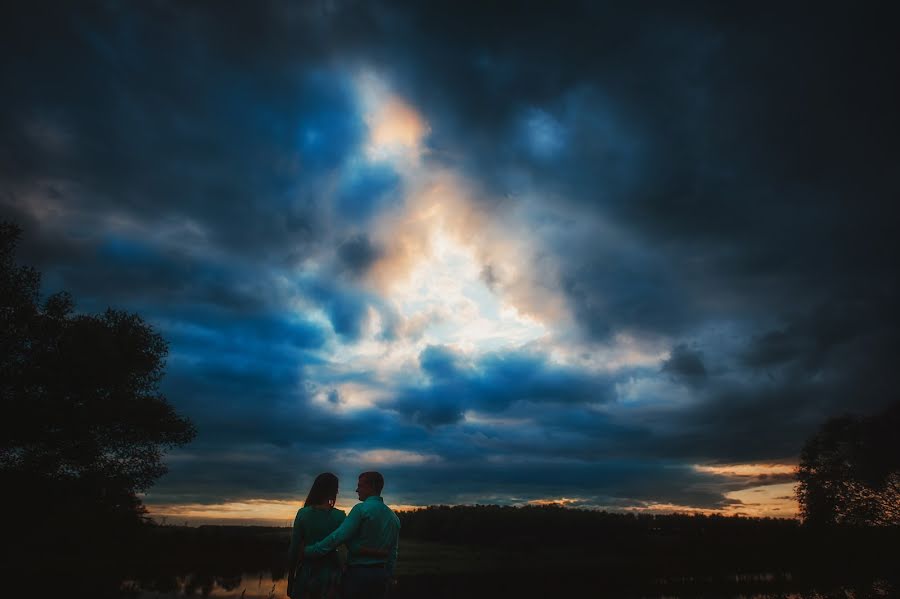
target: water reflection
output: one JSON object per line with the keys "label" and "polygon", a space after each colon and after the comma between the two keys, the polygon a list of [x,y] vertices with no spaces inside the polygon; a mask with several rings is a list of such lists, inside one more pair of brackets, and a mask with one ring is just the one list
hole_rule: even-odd
{"label": "water reflection", "polygon": [[[715,597],[725,599],[857,599],[865,597],[895,597],[899,589],[889,581],[881,579],[850,585],[836,585],[831,588],[791,588],[791,574],[758,573],[737,575],[721,579],[685,577],[658,581],[659,587],[656,591],[642,590],[603,590],[586,586],[578,593],[575,588],[561,589],[559,596],[581,596],[614,597],[618,599],[697,599],[701,597]],[[196,574],[126,584],[129,594],[137,599],[172,599],[186,597],[202,597],[248,599],[287,599],[286,591],[287,583],[285,577],[275,578],[268,571],[227,576]],[[543,596],[534,585],[522,580],[504,580],[504,574],[481,580],[479,576],[462,585],[458,577],[449,578],[441,575],[403,576],[390,599],[466,597],[465,598],[514,596],[519,597]],[[486,582],[503,584],[499,595],[494,592]]]}
{"label": "water reflection", "polygon": [[194,574],[149,582],[133,582],[125,585],[135,591],[137,599],[162,599],[191,596],[244,599],[286,599],[287,580],[284,578],[276,579],[269,573],[244,573],[231,576],[212,576],[201,574]]}

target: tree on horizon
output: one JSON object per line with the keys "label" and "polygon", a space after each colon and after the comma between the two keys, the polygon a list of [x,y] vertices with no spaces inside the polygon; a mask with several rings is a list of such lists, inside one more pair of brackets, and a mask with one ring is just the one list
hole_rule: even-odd
{"label": "tree on horizon", "polygon": [[900,427],[900,401],[896,401],[878,414],[867,417],[845,415],[829,419],[803,446],[797,475],[799,483],[797,493],[803,521],[810,526],[849,525],[900,525],[900,437],[896,434]]}
{"label": "tree on horizon", "polygon": [[0,471],[4,512],[22,532],[17,559],[27,566],[29,560],[83,563],[98,556],[114,559],[117,548],[127,548],[145,513],[139,494],[167,471],[162,461],[164,450],[190,442],[197,433],[191,421],[177,413],[158,388],[164,372],[167,345],[164,339],[138,315],[110,308],[98,315],[77,313],[71,295],[61,291],[40,302],[40,273],[34,268],[15,264],[15,249],[23,231],[12,223],[0,223]]}

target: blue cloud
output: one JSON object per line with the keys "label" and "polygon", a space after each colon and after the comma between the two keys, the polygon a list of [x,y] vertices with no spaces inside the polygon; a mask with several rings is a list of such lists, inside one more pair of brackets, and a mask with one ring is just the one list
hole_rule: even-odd
{"label": "blue cloud", "polygon": [[543,110],[534,108],[528,111],[522,118],[522,125],[524,141],[527,151],[535,158],[539,160],[551,160],[557,158],[560,153],[564,151],[567,143],[567,132],[561,123],[551,114]]}
{"label": "blue cloud", "polygon": [[357,234],[347,239],[338,247],[337,252],[338,258],[342,266],[354,276],[358,276],[365,273],[381,254],[380,248],[373,244],[367,235],[361,234]]}
{"label": "blue cloud", "polygon": [[694,384],[702,383],[706,378],[708,374],[701,352],[692,349],[684,344],[679,344],[672,348],[670,358],[665,361],[662,366],[662,371],[667,373],[679,380]]}
{"label": "blue cloud", "polygon": [[307,76],[298,92],[297,100],[296,137],[302,160],[301,169],[332,169],[344,162],[349,154],[359,145],[365,134],[365,124],[361,117],[354,90],[349,79],[328,71],[313,71]]}
{"label": "blue cloud", "polygon": [[322,347],[328,337],[321,325],[284,312],[249,314],[238,314],[207,307],[188,311],[167,311],[162,314],[168,324],[162,327],[176,348],[208,354],[214,354],[230,349],[251,356],[258,356],[265,361],[265,355],[277,352],[301,352]]}
{"label": "blue cloud", "polygon": [[325,311],[335,333],[348,339],[357,339],[362,334],[368,312],[368,304],[366,296],[349,289],[343,289],[337,286],[320,283],[315,283],[306,290],[319,304]]}
{"label": "blue cloud", "polygon": [[416,422],[428,426],[446,425],[458,422],[467,409],[498,413],[504,411],[517,401],[560,404],[605,403],[614,397],[612,380],[589,375],[576,370],[552,364],[542,355],[525,352],[494,352],[481,357],[466,369],[459,365],[459,359],[447,348],[430,346],[419,357],[421,368],[430,375],[431,382],[422,386],[410,387],[400,392],[392,407]]}
{"label": "blue cloud", "polygon": [[159,254],[152,250],[150,246],[131,238],[109,236],[105,240],[98,248],[98,253],[104,258],[129,263],[135,266],[140,266],[149,264],[162,262],[159,258]]}
{"label": "blue cloud", "polygon": [[421,369],[427,373],[434,380],[446,380],[452,378],[459,373],[460,369],[458,363],[458,358],[454,352],[445,347],[431,345],[421,352],[419,356],[419,362]]}
{"label": "blue cloud", "polygon": [[346,285],[334,279],[315,277],[306,277],[297,284],[300,292],[318,304],[328,316],[334,332],[346,340],[356,340],[361,336],[368,321],[370,308],[376,310],[381,315],[385,328],[381,335],[386,339],[391,339],[394,334],[392,327],[396,320],[396,315],[383,299],[369,292],[350,285]]}
{"label": "blue cloud", "polygon": [[366,221],[374,214],[388,205],[399,200],[400,177],[394,168],[386,163],[355,162],[347,167],[347,171],[342,176],[337,198],[337,209],[340,217],[352,223],[362,223]]}

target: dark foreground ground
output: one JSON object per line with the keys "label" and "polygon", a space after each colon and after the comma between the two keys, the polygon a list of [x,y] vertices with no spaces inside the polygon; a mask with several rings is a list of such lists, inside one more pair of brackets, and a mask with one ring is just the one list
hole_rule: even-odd
{"label": "dark foreground ground", "polygon": [[[512,509],[484,506],[472,508],[437,508],[405,514],[394,598],[567,597],[754,597],[759,598],[900,597],[900,531],[893,529],[849,529],[807,530],[793,521],[685,516],[639,517],[549,508]],[[284,597],[288,529],[256,527],[155,527],[150,528],[140,550],[141,558],[128,575],[137,597],[203,596],[256,597]]]}
{"label": "dark foreground ground", "polygon": [[[392,599],[510,598],[514,599],[584,597],[679,599],[698,598],[797,599],[900,597],[900,528],[804,528],[797,521],[693,516],[637,516],[545,507],[513,508],[479,506],[471,507],[437,507],[400,514],[402,524],[398,580]],[[128,596],[137,599],[162,599],[187,596],[281,599],[285,593],[289,528],[207,526],[195,528],[123,521],[53,518],[37,524],[28,519],[10,519],[0,568],[9,597],[58,596],[99,598]]]}

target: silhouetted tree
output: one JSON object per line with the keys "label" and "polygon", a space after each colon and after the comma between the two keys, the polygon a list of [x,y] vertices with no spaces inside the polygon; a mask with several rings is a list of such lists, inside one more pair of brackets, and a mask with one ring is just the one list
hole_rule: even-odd
{"label": "silhouetted tree", "polygon": [[[166,471],[162,461],[163,450],[189,442],[196,433],[191,423],[177,414],[158,389],[167,352],[166,342],[137,315],[110,309],[99,315],[76,314],[71,296],[60,292],[40,303],[40,274],[33,268],[15,265],[15,251],[21,230],[5,222],[0,225],[0,420],[0,477],[3,515],[31,528],[19,548],[20,556],[57,556],[64,560],[117,546],[114,541],[139,525],[144,510],[138,496]],[[40,538],[35,530],[52,529],[51,535]]]}
{"label": "silhouetted tree", "polygon": [[804,522],[811,525],[849,524],[858,525],[900,525],[900,402],[896,402],[883,412],[871,417],[842,416],[828,420],[822,427],[803,447],[798,474],[799,484],[797,494]]}

